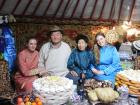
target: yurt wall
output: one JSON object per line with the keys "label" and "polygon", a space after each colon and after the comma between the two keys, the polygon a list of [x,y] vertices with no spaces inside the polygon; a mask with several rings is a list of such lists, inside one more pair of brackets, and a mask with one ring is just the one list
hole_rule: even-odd
{"label": "yurt wall", "polygon": [[10,24],[10,25],[13,30],[16,42],[16,46],[18,51],[24,48],[26,39],[31,36],[33,36],[37,38],[38,40],[38,49],[39,49],[41,45],[49,40],[49,36],[48,38],[47,33],[50,27],[54,25],[57,25],[61,27],[64,31],[64,35],[63,40],[67,42],[72,48],[75,47],[75,43],[74,38],[78,35],[76,34],[82,33],[88,36],[90,40],[90,44],[93,45],[94,41],[94,37],[95,33],[99,32],[100,31],[105,31],[109,30],[112,26],[112,23],[110,22],[90,22],[84,21],[86,22],[74,21],[52,21],[48,23],[35,23],[37,22],[31,23],[33,22],[27,23],[18,23],[18,22]]}

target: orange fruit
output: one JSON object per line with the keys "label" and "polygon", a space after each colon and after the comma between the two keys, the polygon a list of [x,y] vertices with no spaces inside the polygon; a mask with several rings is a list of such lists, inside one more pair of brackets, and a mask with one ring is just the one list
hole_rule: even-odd
{"label": "orange fruit", "polygon": [[22,97],[18,97],[17,99],[17,103],[22,103],[23,101]]}
{"label": "orange fruit", "polygon": [[31,105],[31,101],[30,103],[29,101],[24,104],[26,105]]}
{"label": "orange fruit", "polygon": [[31,105],[37,105],[36,102],[32,102]]}
{"label": "orange fruit", "polygon": [[36,105],[43,105],[41,101],[40,101],[36,103],[38,104]]}
{"label": "orange fruit", "polygon": [[24,102],[26,102],[30,101],[30,99],[27,95],[24,100]]}
{"label": "orange fruit", "polygon": [[40,101],[40,98],[38,97],[36,97],[35,100],[36,103]]}
{"label": "orange fruit", "polygon": [[18,103],[18,105],[25,105],[24,102],[20,102],[22,103]]}

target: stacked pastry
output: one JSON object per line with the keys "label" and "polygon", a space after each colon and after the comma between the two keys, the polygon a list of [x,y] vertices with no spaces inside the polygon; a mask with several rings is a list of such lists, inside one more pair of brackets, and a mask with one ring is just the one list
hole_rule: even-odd
{"label": "stacked pastry", "polygon": [[43,103],[50,105],[53,105],[64,104],[72,94],[73,81],[68,79],[69,78],[54,76],[48,76],[46,77],[40,78],[35,80],[33,83],[33,94],[41,99]]}
{"label": "stacked pastry", "polygon": [[116,77],[116,87],[121,87],[119,86],[126,85],[129,89],[129,93],[135,95],[140,95],[140,70],[126,70],[119,72]]}

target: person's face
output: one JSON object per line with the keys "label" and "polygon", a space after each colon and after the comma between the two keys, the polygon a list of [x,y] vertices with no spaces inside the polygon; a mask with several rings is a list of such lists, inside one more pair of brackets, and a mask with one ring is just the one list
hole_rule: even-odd
{"label": "person's face", "polygon": [[78,49],[82,51],[86,49],[87,45],[87,43],[82,39],[81,38],[78,42]]}
{"label": "person's face", "polygon": [[34,52],[36,50],[37,44],[37,40],[35,39],[30,39],[27,45],[29,51]]}
{"label": "person's face", "polygon": [[97,36],[96,40],[98,45],[102,47],[103,46],[106,44],[106,40],[105,37],[98,35],[100,36]]}
{"label": "person's face", "polygon": [[58,32],[52,32],[51,36],[51,40],[53,44],[57,44],[61,42],[62,38],[62,36],[61,32],[57,31]]}

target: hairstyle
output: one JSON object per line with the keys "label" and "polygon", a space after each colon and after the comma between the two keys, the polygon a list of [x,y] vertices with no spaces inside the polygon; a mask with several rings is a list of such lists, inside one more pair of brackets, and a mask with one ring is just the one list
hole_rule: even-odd
{"label": "hairstyle", "polygon": [[87,44],[89,41],[89,40],[87,36],[83,34],[78,34],[78,35],[75,40],[78,45],[78,41],[81,39],[83,39]]}
{"label": "hairstyle", "polygon": [[104,33],[100,32],[98,32],[95,36],[95,43],[97,43],[97,37],[99,36],[103,36],[105,39],[105,37]]}
{"label": "hairstyle", "polygon": [[105,39],[105,37],[104,33],[100,32],[99,32],[95,35],[95,39],[94,52],[96,60],[96,64],[99,64],[100,60],[100,49],[99,51],[100,47],[97,42],[97,37],[99,36],[103,36]]}
{"label": "hairstyle", "polygon": [[83,40],[87,43],[86,51],[87,50],[89,50],[90,49],[88,45],[89,44],[89,40],[87,36],[83,34],[78,34],[75,40],[78,45],[78,41],[82,39]]}
{"label": "hairstyle", "polygon": [[28,44],[31,39],[34,39],[38,42],[37,38],[32,36],[30,37],[28,37],[26,41],[26,44]]}
{"label": "hairstyle", "polygon": [[61,30],[58,30],[54,31],[50,31],[48,34],[48,36],[51,36],[53,32],[60,32],[63,36],[64,32]]}

